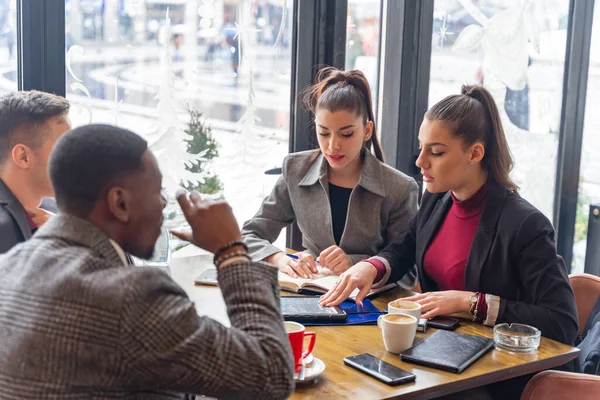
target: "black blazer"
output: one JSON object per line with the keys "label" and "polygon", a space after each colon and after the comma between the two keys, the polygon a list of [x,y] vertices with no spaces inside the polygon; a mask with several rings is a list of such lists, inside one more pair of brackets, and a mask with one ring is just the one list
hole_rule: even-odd
{"label": "black blazer", "polygon": [[32,234],[28,224],[26,212],[21,204],[2,180],[0,178],[0,254],[6,252],[18,243],[22,242],[30,238]]}
{"label": "black blazer", "polygon": [[[26,212],[22,205],[5,183],[0,178],[0,254],[8,251],[15,245],[32,237],[32,232],[29,226]],[[48,211],[55,213],[57,212],[56,204],[54,198],[43,198],[40,207]]]}
{"label": "black blazer", "polygon": [[[497,322],[513,322],[530,324],[541,330],[543,336],[572,346],[577,336],[578,322],[575,300],[563,260],[556,252],[553,227],[548,219],[537,209],[518,195],[494,183],[489,183],[489,188],[485,205],[472,244],[465,271],[465,290],[495,295],[501,298]],[[392,270],[389,281],[393,282],[402,277],[409,267],[416,263],[421,287],[424,292],[439,290],[438,284],[425,274],[423,268],[424,255],[452,204],[451,193],[432,194],[426,191],[421,202],[421,207],[410,223],[410,229],[388,245],[377,255],[389,261]]]}

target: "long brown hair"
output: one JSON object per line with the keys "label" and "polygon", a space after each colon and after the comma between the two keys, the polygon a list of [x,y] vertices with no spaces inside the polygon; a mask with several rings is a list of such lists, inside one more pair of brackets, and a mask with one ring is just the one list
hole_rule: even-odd
{"label": "long brown hair", "polygon": [[373,126],[371,138],[365,142],[365,147],[372,152],[380,161],[384,162],[384,155],[377,136],[369,83],[363,73],[359,70],[343,71],[333,67],[325,67],[318,72],[315,83],[304,90],[304,104],[314,115],[317,110],[326,110],[333,113],[342,110],[354,112],[361,116],[364,124],[372,120]]}
{"label": "long brown hair", "polygon": [[519,188],[511,179],[509,175],[513,167],[514,163],[505,135],[498,109],[492,96],[487,89],[478,85],[462,85],[461,95],[450,95],[434,105],[426,112],[425,117],[429,120],[442,122],[449,127],[455,136],[460,137],[463,141],[465,148],[477,142],[482,143],[485,149],[482,165],[492,179],[504,187],[516,193]]}

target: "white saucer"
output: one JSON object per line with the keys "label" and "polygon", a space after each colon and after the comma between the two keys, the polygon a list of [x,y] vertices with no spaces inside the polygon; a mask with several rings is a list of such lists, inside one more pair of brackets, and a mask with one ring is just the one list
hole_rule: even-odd
{"label": "white saucer", "polygon": [[[296,375],[295,380],[296,383],[302,383],[312,381],[318,377],[324,372],[325,368],[325,363],[321,360],[316,357],[312,357],[312,363],[304,363],[305,370],[304,375],[305,375],[303,380],[299,380]],[[311,359],[307,356],[307,360]]]}

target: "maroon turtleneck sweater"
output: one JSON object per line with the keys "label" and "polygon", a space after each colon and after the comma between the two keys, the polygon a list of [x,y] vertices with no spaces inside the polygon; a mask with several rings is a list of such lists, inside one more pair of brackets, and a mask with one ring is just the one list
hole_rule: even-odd
{"label": "maroon turtleneck sweater", "polygon": [[487,191],[487,185],[483,185],[472,197],[463,201],[459,201],[452,195],[453,204],[441,225],[436,235],[430,244],[424,256],[423,264],[424,272],[439,285],[440,290],[464,290],[465,270],[472,243],[485,202]]}

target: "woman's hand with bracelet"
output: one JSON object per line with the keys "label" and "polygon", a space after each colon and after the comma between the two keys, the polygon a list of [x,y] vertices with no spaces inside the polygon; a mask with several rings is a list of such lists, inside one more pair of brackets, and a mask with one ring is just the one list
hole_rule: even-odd
{"label": "woman's hand with bracelet", "polygon": [[460,312],[469,312],[471,304],[469,300],[474,293],[475,292],[449,290],[445,291],[428,292],[404,298],[403,300],[415,302],[421,304],[422,318],[430,319],[436,316],[445,315]]}
{"label": "woman's hand with bracelet", "polygon": [[[227,245],[241,241],[241,232],[229,204],[225,202],[209,202],[203,201],[197,192],[192,192],[188,197],[186,191],[181,189],[176,192],[176,197],[187,221],[192,228],[192,232],[172,231],[174,235],[212,253],[219,252],[218,257],[225,261],[222,266],[228,265],[242,259],[248,260],[247,253],[242,245]],[[235,252],[239,252],[236,257],[228,257]]]}

